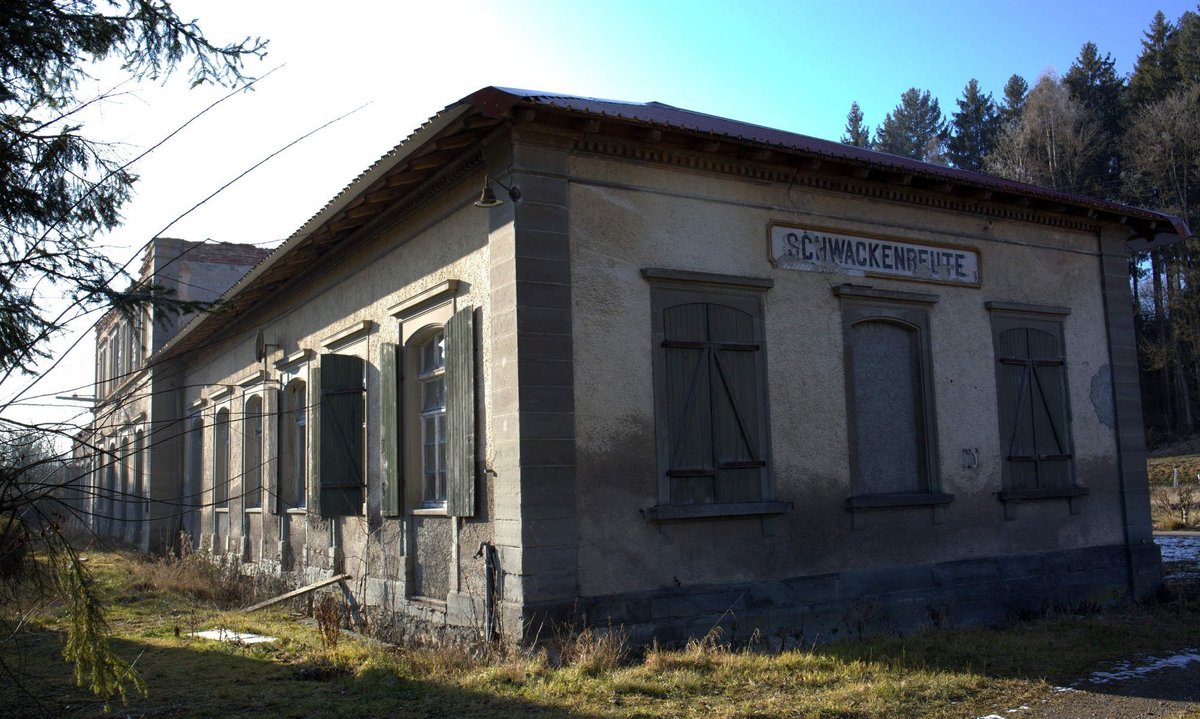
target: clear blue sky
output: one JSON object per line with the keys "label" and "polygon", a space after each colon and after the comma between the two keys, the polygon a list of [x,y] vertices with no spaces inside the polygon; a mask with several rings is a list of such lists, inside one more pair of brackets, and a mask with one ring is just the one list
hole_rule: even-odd
{"label": "clear blue sky", "polygon": [[[663,0],[462,2],[259,0],[178,0],[173,4],[184,18],[196,17],[213,41],[260,35],[271,40],[269,57],[247,69],[256,76],[280,67],[251,93],[239,95],[210,112],[134,168],[141,176],[136,199],[125,208],[126,225],[99,240],[122,262],[185,211],[258,160],[320,124],[365,104],[360,110],[279,156],[166,230],[167,236],[274,244],[290,235],[357,175],[437,111],[481,87],[492,84],[636,101],[652,100],[829,139],[839,139],[851,100],[858,100],[870,125],[877,125],[909,86],[930,89],[948,115],[967,80],[977,77],[985,91],[999,95],[1010,74],[1021,73],[1031,84],[1047,69],[1064,73],[1089,39],[1115,58],[1121,74],[1132,71],[1143,33],[1159,8],[1172,20],[1197,5],[1192,1],[1047,0],[863,2]],[[220,95],[213,89],[187,90],[180,77],[167,84],[121,88],[129,93],[85,118],[91,134],[117,143],[129,155],[156,142]],[[90,393],[91,343],[86,339],[37,391]],[[95,71],[101,84],[119,76],[109,67]],[[75,324],[74,332],[88,332],[95,313]],[[0,387],[0,396],[11,396],[18,386]],[[57,343],[55,353],[65,351],[70,339]]]}

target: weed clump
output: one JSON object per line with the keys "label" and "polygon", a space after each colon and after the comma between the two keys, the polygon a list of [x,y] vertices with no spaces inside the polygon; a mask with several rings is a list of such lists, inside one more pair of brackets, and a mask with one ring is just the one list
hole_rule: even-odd
{"label": "weed clump", "polygon": [[344,601],[336,595],[331,593],[325,593],[314,608],[314,614],[322,647],[327,651],[335,651],[338,645],[341,634],[342,627],[347,621],[348,611]]}
{"label": "weed clump", "polygon": [[186,596],[219,609],[239,608],[279,593],[283,580],[261,576],[251,576],[242,573],[237,563],[218,559],[192,549],[191,538],[181,535],[178,552],[168,552],[153,560],[134,564],[139,587],[144,591],[155,589],[162,592]]}

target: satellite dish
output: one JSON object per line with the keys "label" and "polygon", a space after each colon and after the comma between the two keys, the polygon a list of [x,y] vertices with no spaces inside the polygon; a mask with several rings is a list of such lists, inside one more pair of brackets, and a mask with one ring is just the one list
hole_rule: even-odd
{"label": "satellite dish", "polygon": [[266,343],[264,331],[260,328],[255,335],[255,360],[261,362],[266,358]]}

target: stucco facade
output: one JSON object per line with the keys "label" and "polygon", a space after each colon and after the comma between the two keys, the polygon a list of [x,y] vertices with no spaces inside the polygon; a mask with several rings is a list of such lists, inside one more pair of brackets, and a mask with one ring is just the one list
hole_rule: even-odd
{"label": "stucco facade", "polygon": [[[532,638],[549,619],[624,624],[640,639],[679,640],[722,624],[734,639],[754,631],[815,640],[855,630],[995,619],[1057,603],[1107,601],[1154,592],[1162,580],[1151,536],[1126,264],[1128,243],[1166,242],[1188,230],[1173,218],[678,110],[486,88],[442,112],[364,174],[224,295],[227,312],[198,317],[150,356],[163,390],[144,411],[161,433],[153,446],[150,547],[185,531],[198,546],[256,571],[288,574],[298,583],[345,572],[363,605],[431,627]],[[779,255],[788,232],[825,236],[858,252],[810,262],[810,247]],[[489,183],[506,202],[478,208],[479,189]]]}

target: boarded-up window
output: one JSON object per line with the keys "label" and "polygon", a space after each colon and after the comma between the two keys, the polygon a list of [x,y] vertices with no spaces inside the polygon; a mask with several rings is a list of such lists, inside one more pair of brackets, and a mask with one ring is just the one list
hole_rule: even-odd
{"label": "boarded-up window", "polygon": [[319,441],[320,463],[320,513],[325,517],[361,514],[364,500],[365,452],[364,426],[365,412],[364,363],[358,356],[326,354],[321,356]]}
{"label": "boarded-up window", "polygon": [[997,371],[998,410],[1005,490],[1042,490],[1069,487],[1074,484],[1073,457],[1061,322],[1056,319],[997,312],[993,317],[993,325]]}
{"label": "boarded-up window", "polygon": [[851,508],[918,505],[948,501],[949,495],[940,495],[939,486],[928,307],[937,301],[935,295],[847,285],[833,288],[842,305],[847,408],[851,479]]}
{"label": "boarded-up window", "polygon": [[653,305],[659,483],[659,502],[663,505],[699,505],[761,502],[769,498],[765,354],[762,335],[761,290],[695,286],[671,283],[654,286]]}
{"label": "boarded-up window", "polygon": [[851,345],[853,376],[854,430],[857,441],[857,473],[862,479],[865,493],[923,492],[928,490],[927,453],[919,336],[916,327],[893,321],[868,320],[851,325]]}

